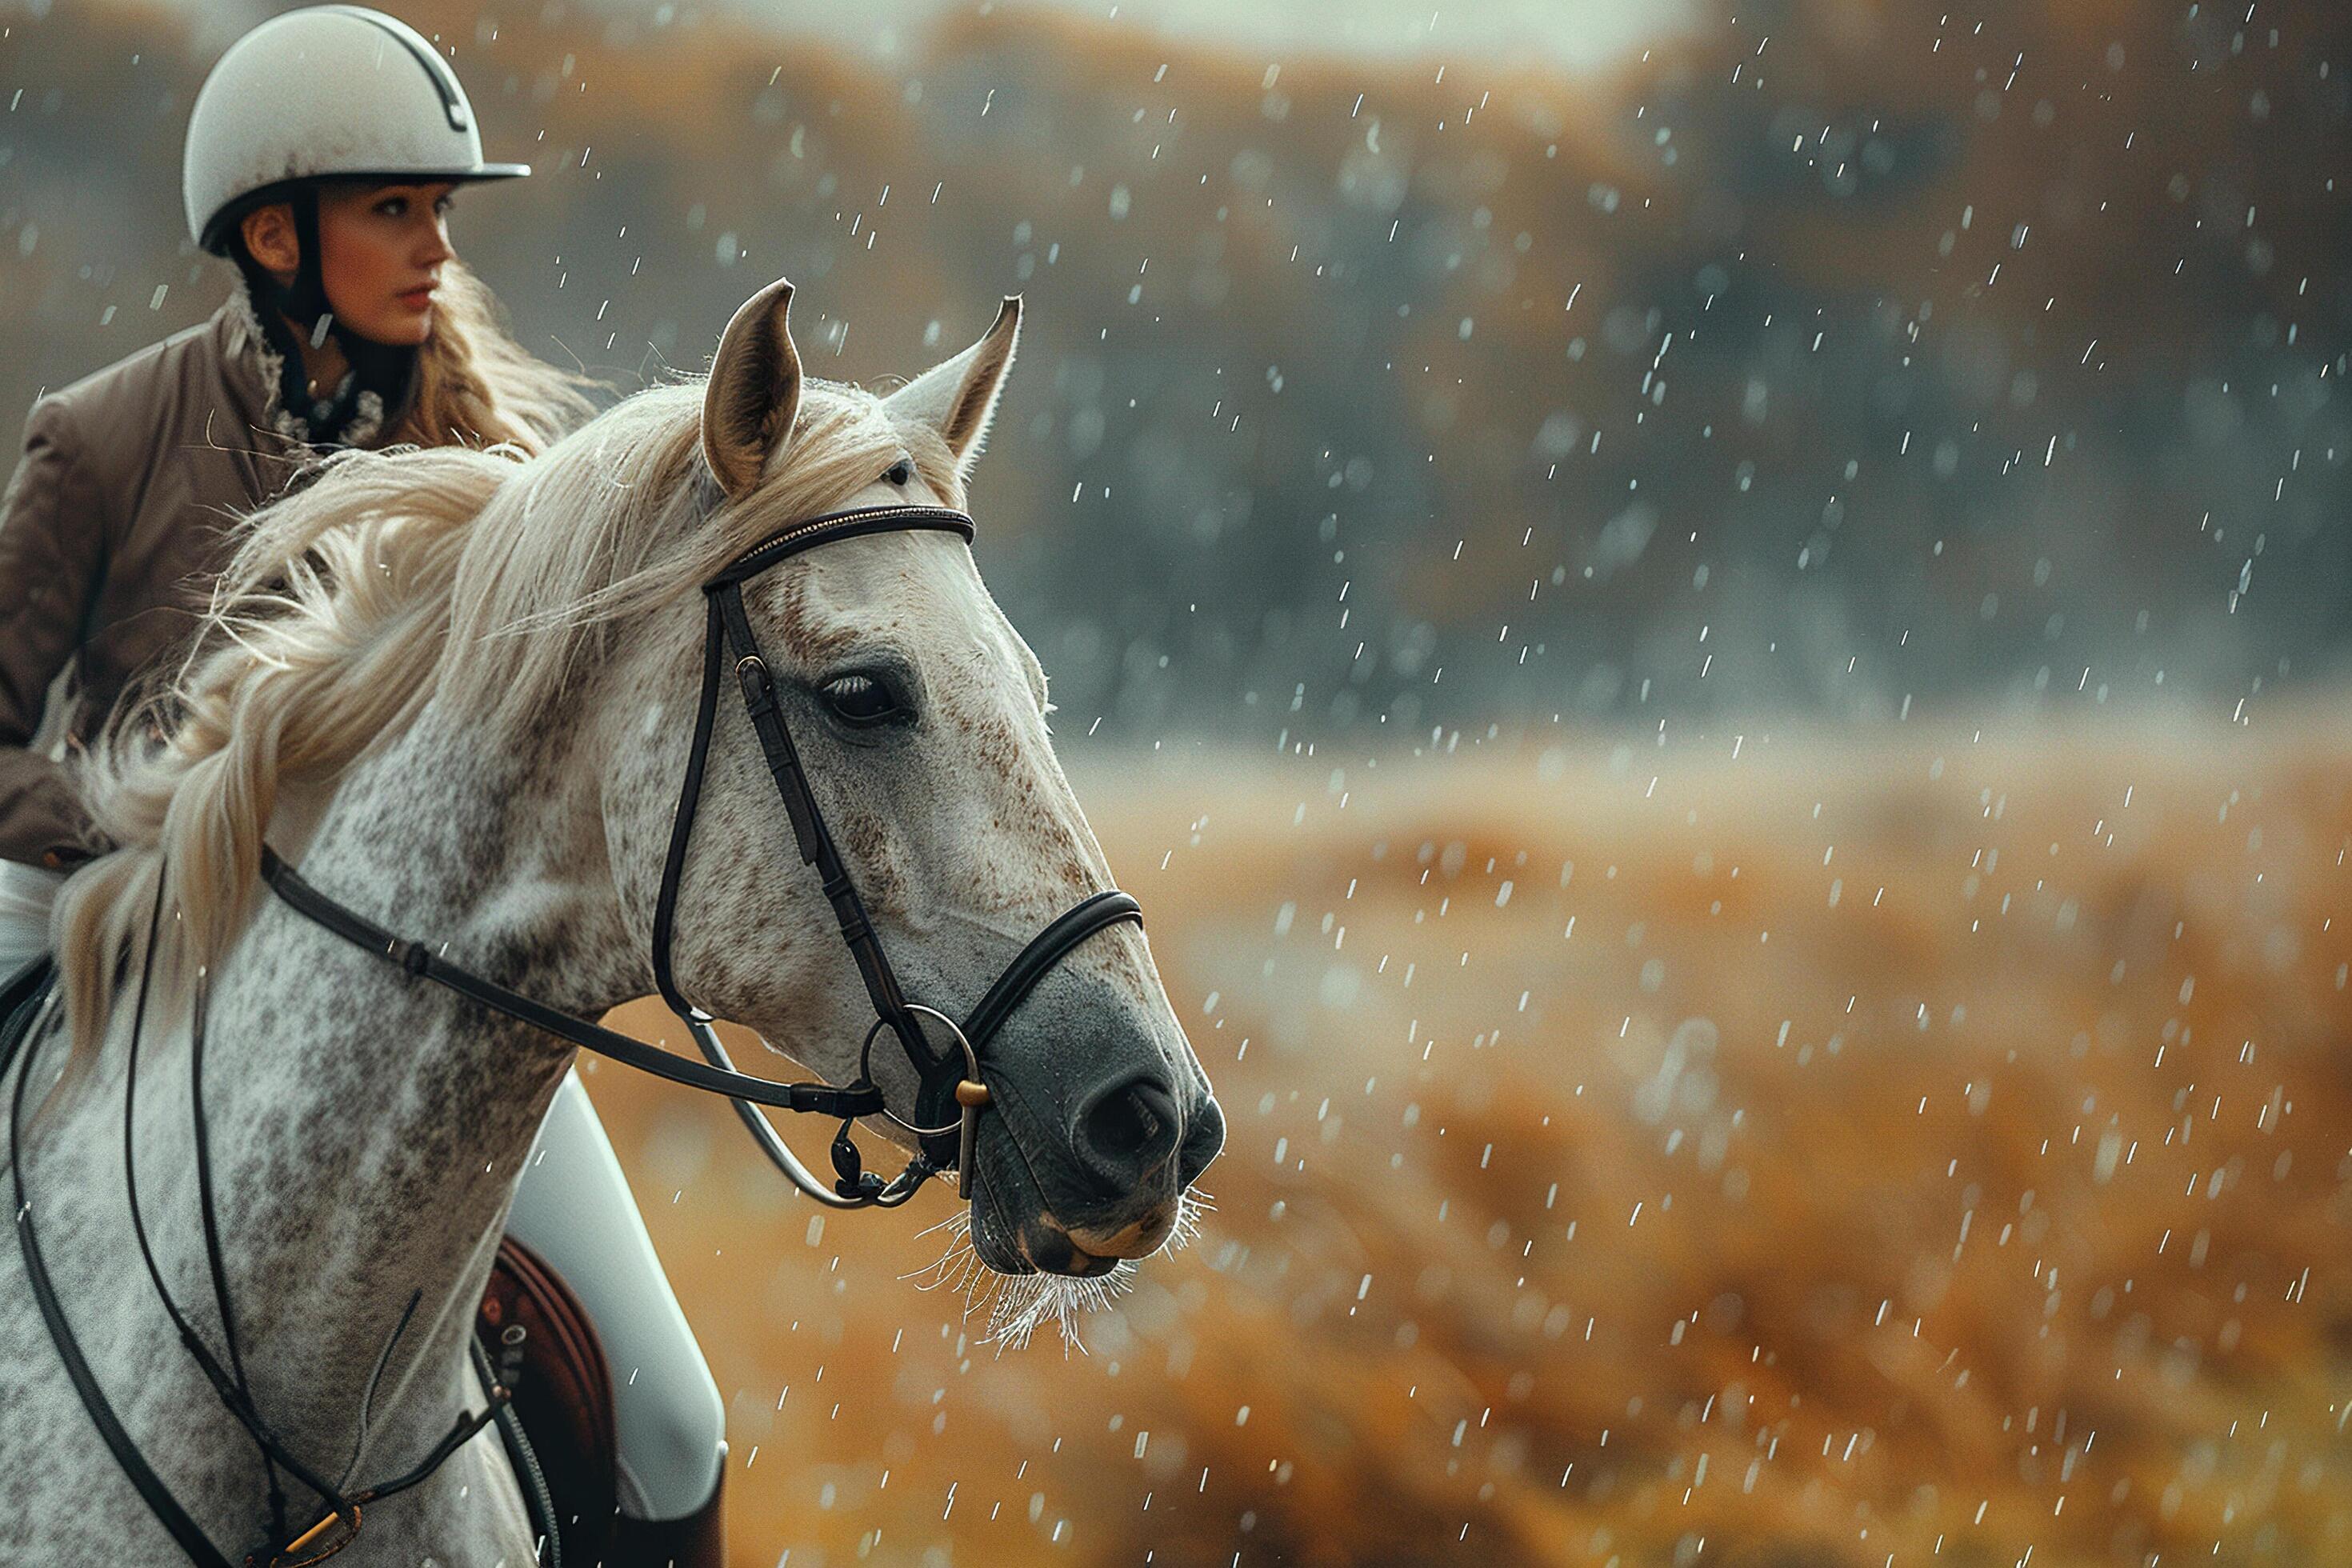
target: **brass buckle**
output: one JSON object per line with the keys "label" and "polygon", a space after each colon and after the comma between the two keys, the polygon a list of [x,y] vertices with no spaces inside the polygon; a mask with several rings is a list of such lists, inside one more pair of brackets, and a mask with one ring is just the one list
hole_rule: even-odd
{"label": "brass buckle", "polygon": [[[329,1513],[289,1543],[271,1559],[271,1568],[303,1568],[322,1562],[345,1549],[355,1540],[361,1526],[361,1509],[354,1501],[350,1508],[350,1517],[347,1521],[341,1511]],[[344,1524],[343,1533],[322,1550],[305,1557],[295,1555],[313,1544],[339,1521]]]}

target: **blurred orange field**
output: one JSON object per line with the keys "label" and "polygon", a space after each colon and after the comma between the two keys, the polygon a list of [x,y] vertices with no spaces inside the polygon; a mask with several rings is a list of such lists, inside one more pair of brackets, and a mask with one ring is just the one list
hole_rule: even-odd
{"label": "blurred orange field", "polygon": [[987,1314],[912,1279],[944,1251],[945,1188],[895,1215],[822,1215],[761,1165],[723,1110],[606,1072],[589,1078],[730,1405],[733,1561],[749,1568],[907,1564],[2008,1564],[2352,1563],[2352,1055],[2347,1055],[2352,726],[2333,712],[2268,712],[2263,730],[2139,718],[2070,728],[1758,733],[1676,742],[1458,742],[1420,758],[1175,753],[1070,763],[1120,880],[1143,900],[1161,971],[1231,1121],[1200,1239],[1142,1268],[1130,1295],[1084,1321],[1085,1352],[982,1344]]}

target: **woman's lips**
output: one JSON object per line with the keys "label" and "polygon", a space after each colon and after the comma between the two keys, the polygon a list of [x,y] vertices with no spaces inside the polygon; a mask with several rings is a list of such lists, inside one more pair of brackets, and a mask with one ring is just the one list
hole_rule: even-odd
{"label": "woman's lips", "polygon": [[420,309],[429,305],[436,288],[428,285],[403,292],[395,297],[401,301],[415,309]]}

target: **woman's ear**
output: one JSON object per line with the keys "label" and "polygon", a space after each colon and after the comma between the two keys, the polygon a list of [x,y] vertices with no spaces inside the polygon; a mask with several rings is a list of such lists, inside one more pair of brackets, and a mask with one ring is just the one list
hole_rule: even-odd
{"label": "woman's ear", "polygon": [[247,252],[257,263],[278,278],[281,283],[291,283],[299,270],[300,247],[290,203],[278,202],[262,205],[245,216],[239,228]]}

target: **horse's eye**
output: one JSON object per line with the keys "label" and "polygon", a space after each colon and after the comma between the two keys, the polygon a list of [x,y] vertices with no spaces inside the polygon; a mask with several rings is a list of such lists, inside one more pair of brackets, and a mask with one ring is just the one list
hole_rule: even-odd
{"label": "horse's eye", "polygon": [[886,472],[886,479],[894,486],[904,487],[911,481],[912,474],[911,462],[908,459],[902,458]]}
{"label": "horse's eye", "polygon": [[836,678],[823,688],[823,697],[835,714],[847,724],[863,727],[877,725],[902,715],[902,710],[888,687],[873,678],[860,673]]}

